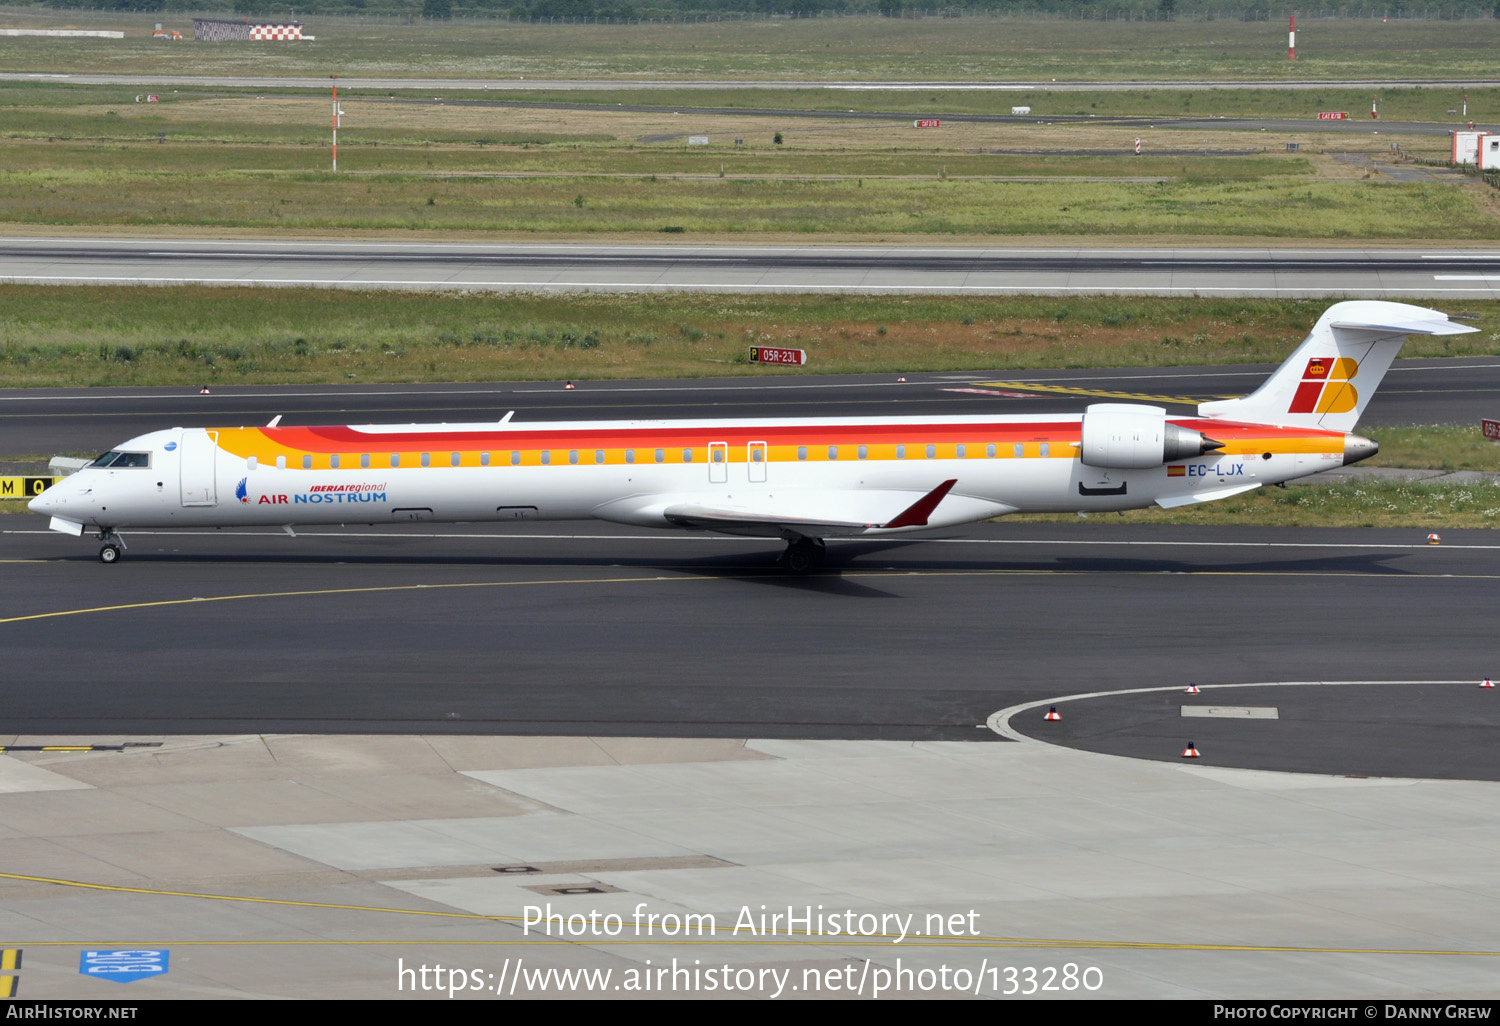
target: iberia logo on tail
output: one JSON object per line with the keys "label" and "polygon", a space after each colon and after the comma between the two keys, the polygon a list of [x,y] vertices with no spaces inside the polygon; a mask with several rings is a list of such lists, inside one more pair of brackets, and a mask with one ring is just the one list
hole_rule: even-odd
{"label": "iberia logo on tail", "polygon": [[1301,382],[1292,399],[1288,413],[1343,413],[1354,409],[1358,401],[1358,393],[1351,380],[1358,374],[1359,362],[1349,357],[1329,358],[1318,357],[1309,360]]}

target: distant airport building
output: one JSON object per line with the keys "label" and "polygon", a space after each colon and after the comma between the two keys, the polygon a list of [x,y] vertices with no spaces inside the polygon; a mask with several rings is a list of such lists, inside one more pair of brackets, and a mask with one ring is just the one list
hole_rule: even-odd
{"label": "distant airport building", "polygon": [[1475,165],[1480,163],[1480,152],[1483,140],[1488,136],[1488,132],[1471,130],[1465,131],[1461,130],[1452,132],[1453,141],[1451,163],[1456,165],[1463,164]]}
{"label": "distant airport building", "polygon": [[194,41],[220,42],[276,40],[303,40],[301,23],[284,23],[260,21],[194,18]]}

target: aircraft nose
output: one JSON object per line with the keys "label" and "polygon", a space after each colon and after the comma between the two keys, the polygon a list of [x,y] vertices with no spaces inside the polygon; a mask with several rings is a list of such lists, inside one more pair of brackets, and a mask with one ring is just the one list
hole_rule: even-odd
{"label": "aircraft nose", "polygon": [[47,489],[28,502],[28,508],[31,512],[44,515],[52,515],[56,513],[55,496],[52,495],[52,489]]}

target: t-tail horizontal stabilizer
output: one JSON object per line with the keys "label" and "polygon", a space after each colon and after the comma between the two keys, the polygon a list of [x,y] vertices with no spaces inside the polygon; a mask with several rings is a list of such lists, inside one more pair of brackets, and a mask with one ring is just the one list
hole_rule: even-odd
{"label": "t-tail horizontal stabilizer", "polygon": [[1205,418],[1315,428],[1348,432],[1353,429],[1408,335],[1456,335],[1478,330],[1449,320],[1446,314],[1432,309],[1385,301],[1346,301],[1328,307],[1299,348],[1250,396],[1199,404],[1199,415]]}

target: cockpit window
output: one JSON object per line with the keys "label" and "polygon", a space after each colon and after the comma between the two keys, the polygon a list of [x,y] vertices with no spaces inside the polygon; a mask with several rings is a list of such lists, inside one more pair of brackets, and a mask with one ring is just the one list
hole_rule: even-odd
{"label": "cockpit window", "polygon": [[89,466],[96,468],[110,467],[115,469],[126,468],[146,468],[150,466],[150,454],[142,452],[131,452],[111,451],[97,457]]}

